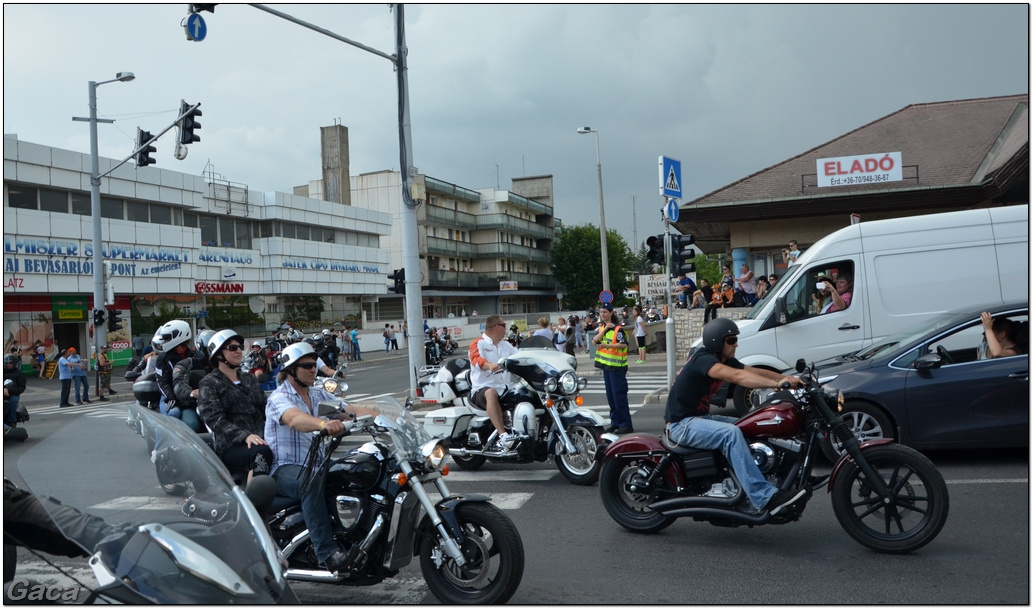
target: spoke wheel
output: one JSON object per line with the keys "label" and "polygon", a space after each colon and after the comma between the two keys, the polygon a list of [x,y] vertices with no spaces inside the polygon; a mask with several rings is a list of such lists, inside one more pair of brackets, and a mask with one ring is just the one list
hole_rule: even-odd
{"label": "spoke wheel", "polygon": [[573,454],[564,453],[557,456],[556,460],[558,469],[568,481],[580,485],[592,485],[599,479],[600,463],[594,459],[599,446],[601,431],[596,427],[590,428],[579,425],[575,425],[565,430],[577,452]]}
{"label": "spoke wheel", "polygon": [[833,508],[837,519],[849,535],[861,544],[880,552],[893,553],[904,553],[916,550],[933,540],[945,524],[949,509],[949,497],[947,487],[940,473],[928,458],[908,447],[894,444],[868,447],[861,453],[891,492],[885,497],[880,497],[859,467],[851,461],[843,464],[835,479],[832,494]]}

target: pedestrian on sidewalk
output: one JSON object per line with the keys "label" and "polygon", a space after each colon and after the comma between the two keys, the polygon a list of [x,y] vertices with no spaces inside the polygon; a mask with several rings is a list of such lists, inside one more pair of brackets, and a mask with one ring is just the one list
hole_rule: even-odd
{"label": "pedestrian on sidewalk", "polygon": [[636,338],[639,358],[636,362],[638,364],[646,363],[646,349],[645,342],[646,334],[645,323],[642,314],[642,308],[638,305],[634,306],[633,313],[635,328],[634,334]]}
{"label": "pedestrian on sidewalk", "polygon": [[39,378],[43,378],[46,365],[46,348],[38,338],[33,345],[33,357],[36,365]]}
{"label": "pedestrian on sidewalk", "polygon": [[61,390],[59,407],[68,407],[73,405],[69,401],[72,382],[72,368],[68,359],[69,350],[74,352],[74,348],[70,348],[61,350],[58,355],[58,371],[61,384]]}
{"label": "pedestrian on sidewalk", "polygon": [[89,399],[89,383],[85,363],[77,353],[75,348],[72,347],[68,349],[69,354],[66,358],[70,369],[75,392],[75,405],[81,405],[85,403],[92,403]]}
{"label": "pedestrian on sidewalk", "polygon": [[390,325],[390,336],[391,350],[398,352],[399,348],[397,340],[397,336],[394,325]]}
{"label": "pedestrian on sidewalk", "polygon": [[98,356],[97,371],[97,396],[99,400],[105,401],[104,392],[105,388],[110,394],[118,393],[110,387],[111,375],[113,365],[109,357],[109,345],[103,345]]}
{"label": "pedestrian on sidewalk", "polygon": [[358,333],[356,328],[352,328],[349,334],[351,344],[353,361],[361,361],[361,351],[359,343]]}
{"label": "pedestrian on sidewalk", "polygon": [[391,345],[391,337],[390,326],[389,324],[385,324],[383,335],[385,346],[385,354],[389,354]]}

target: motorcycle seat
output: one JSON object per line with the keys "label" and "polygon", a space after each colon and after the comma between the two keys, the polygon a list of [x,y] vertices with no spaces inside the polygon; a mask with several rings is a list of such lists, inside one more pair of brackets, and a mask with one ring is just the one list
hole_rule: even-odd
{"label": "motorcycle seat", "polygon": [[671,452],[676,454],[685,456],[703,452],[712,452],[708,449],[696,448],[683,445],[677,443],[670,438],[669,431],[665,426],[664,432],[661,435],[661,440],[664,447]]}

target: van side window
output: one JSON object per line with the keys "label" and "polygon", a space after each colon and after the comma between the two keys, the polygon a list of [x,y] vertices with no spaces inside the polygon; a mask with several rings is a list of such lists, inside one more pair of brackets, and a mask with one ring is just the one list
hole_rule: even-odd
{"label": "van side window", "polygon": [[[849,307],[852,300],[854,269],[854,264],[851,259],[812,268],[798,277],[786,294],[786,307],[789,323],[825,314],[834,313]],[[827,281],[837,286],[837,278],[841,280],[838,285],[843,288],[839,301],[845,306],[839,307],[829,289],[818,289],[818,283]]]}

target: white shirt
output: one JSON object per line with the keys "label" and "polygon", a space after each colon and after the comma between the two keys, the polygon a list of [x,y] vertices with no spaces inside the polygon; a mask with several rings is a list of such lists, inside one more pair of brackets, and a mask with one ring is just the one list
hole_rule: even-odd
{"label": "white shirt", "polygon": [[507,372],[493,374],[488,370],[483,369],[482,365],[486,362],[494,364],[503,358],[515,354],[518,350],[506,340],[500,340],[499,344],[495,345],[486,333],[480,339],[471,344],[469,351],[469,357],[471,365],[470,375],[471,391],[475,392],[483,387],[493,387],[500,391],[506,387],[511,380],[511,375]]}

